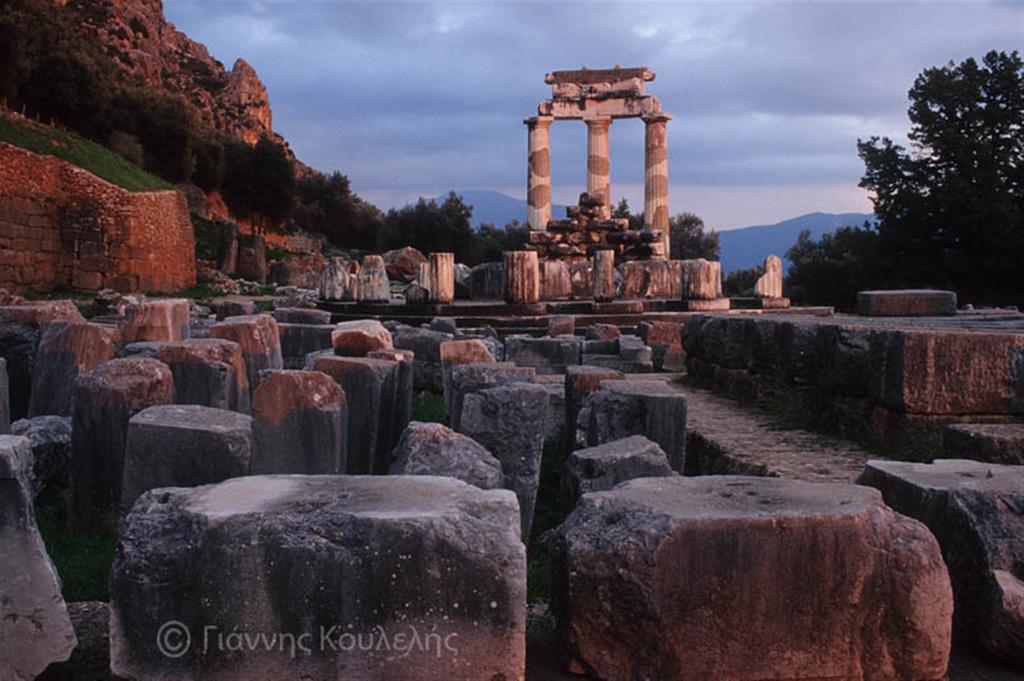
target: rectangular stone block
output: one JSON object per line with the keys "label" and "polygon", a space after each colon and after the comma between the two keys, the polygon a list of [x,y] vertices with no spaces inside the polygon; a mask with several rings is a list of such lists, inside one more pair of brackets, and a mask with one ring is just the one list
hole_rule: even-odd
{"label": "rectangular stone block", "polygon": [[890,290],[862,291],[857,294],[857,312],[863,316],[901,316],[910,317],[955,315],[957,311],[957,297],[955,292],[949,291],[921,289],[917,290]]}
{"label": "rectangular stone block", "polygon": [[506,339],[505,352],[505,359],[518,365],[534,367],[538,373],[544,374],[565,373],[567,367],[580,364],[583,338],[564,336],[556,338],[543,337],[537,338],[526,336],[511,336]]}

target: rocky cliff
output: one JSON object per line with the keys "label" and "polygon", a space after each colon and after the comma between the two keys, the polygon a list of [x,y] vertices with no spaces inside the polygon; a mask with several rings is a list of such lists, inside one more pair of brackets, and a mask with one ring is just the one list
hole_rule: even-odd
{"label": "rocky cliff", "polygon": [[272,130],[272,117],[267,90],[253,68],[243,60],[237,60],[230,71],[210,55],[205,46],[191,39],[165,19],[161,0],[54,0],[85,29],[96,34],[97,42],[112,58],[130,80],[184,96],[197,110],[206,122],[218,130],[253,144],[264,134],[283,142]]}

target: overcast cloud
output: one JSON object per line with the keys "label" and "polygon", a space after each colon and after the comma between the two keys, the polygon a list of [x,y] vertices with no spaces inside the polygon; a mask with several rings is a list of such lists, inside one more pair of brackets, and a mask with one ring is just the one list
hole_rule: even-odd
{"label": "overcast cloud", "polygon": [[[543,75],[555,69],[646,65],[658,74],[648,89],[675,118],[669,125],[671,209],[695,211],[716,229],[771,222],[813,211],[871,211],[867,195],[856,186],[863,170],[855,148],[856,139],[876,134],[902,138],[908,128],[906,92],[923,68],[983,55],[990,49],[1021,50],[1024,38],[1024,2],[720,2],[716,3],[644,2],[223,2],[164,0],[167,17],[229,67],[238,56],[253,64],[270,91],[275,129],[284,135],[301,159],[320,170],[345,172],[357,192],[384,208],[454,189],[496,189],[522,198],[525,194],[526,132],[522,122],[550,92]],[[611,126],[613,195],[642,208],[643,123],[624,119]],[[585,182],[585,125],[562,121],[551,128],[554,200],[572,204]]]}

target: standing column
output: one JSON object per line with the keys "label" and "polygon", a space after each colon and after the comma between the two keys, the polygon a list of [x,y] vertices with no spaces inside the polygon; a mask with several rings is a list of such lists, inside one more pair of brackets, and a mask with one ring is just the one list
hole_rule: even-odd
{"label": "standing column", "polygon": [[603,216],[606,219],[611,217],[609,141],[609,128],[612,119],[609,117],[585,119],[588,128],[587,159],[587,192],[592,195],[601,195],[604,203]]}
{"label": "standing column", "polygon": [[666,123],[672,118],[667,114],[660,113],[644,117],[645,127],[645,200],[644,205],[645,227],[652,230],[660,230],[662,234],[661,243],[664,257],[670,257],[670,228],[668,184],[667,132]]}
{"label": "standing column", "polygon": [[551,218],[550,156],[549,139],[549,128],[554,119],[549,116],[540,116],[525,119],[524,122],[528,127],[528,223],[531,230],[545,231]]}

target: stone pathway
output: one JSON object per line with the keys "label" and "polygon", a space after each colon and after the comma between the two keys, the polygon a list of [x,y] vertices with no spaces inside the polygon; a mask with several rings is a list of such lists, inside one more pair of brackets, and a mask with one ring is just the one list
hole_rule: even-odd
{"label": "stone pathway", "polygon": [[672,381],[673,375],[647,374],[643,379],[662,378],[687,397],[686,474],[720,474],[768,476],[811,481],[854,482],[868,459],[879,457],[849,441],[797,429],[781,429],[770,416],[704,390],[680,385]]}

